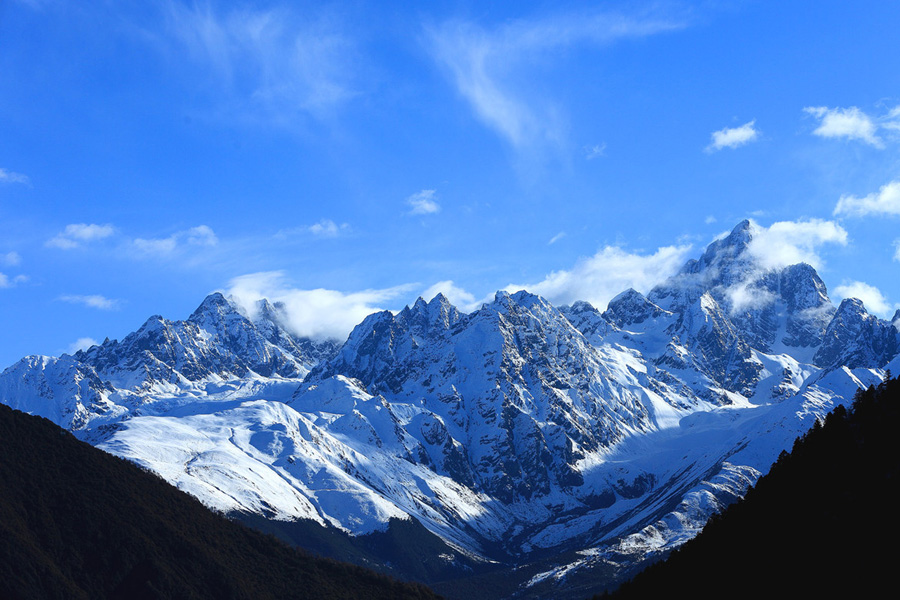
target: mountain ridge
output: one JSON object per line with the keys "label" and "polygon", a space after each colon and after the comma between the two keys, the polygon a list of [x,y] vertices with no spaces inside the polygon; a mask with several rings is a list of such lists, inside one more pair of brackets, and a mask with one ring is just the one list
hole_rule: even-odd
{"label": "mountain ridge", "polygon": [[135,334],[59,359],[24,359],[0,374],[0,400],[46,414],[102,448],[143,465],[222,511],[247,511],[278,519],[308,519],[359,535],[383,529],[391,519],[412,517],[465,556],[520,565],[577,550],[582,558],[532,574],[520,591],[565,583],[565,573],[594,568],[623,571],[684,542],[716,511],[741,496],[796,437],[834,406],[848,403],[857,389],[879,382],[888,368],[897,368],[900,333],[894,323],[869,315],[860,301],[845,300],[835,309],[816,270],[805,263],[769,268],[753,254],[756,225],[747,220],[646,295],[626,289],[603,312],[584,302],[558,308],[535,294],[501,292],[472,313],[461,313],[442,295],[419,300],[396,313],[384,311],[366,316],[339,349],[292,336],[277,306],[263,300],[250,311],[219,294],[210,295],[185,322],[153,317]]}

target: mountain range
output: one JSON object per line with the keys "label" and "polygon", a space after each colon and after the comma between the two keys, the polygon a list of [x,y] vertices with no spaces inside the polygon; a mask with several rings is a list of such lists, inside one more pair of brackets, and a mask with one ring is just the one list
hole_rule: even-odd
{"label": "mountain range", "polygon": [[[303,338],[292,331],[284,306],[264,300],[249,306],[215,292],[185,321],[171,321],[155,315],[127,337],[61,357],[28,356],[0,373],[0,402],[49,419],[93,445],[143,466],[220,512],[280,524],[305,523],[363,538],[411,519],[443,542],[441,579],[454,582],[436,589],[450,597],[471,596],[474,587],[485,597],[582,597],[603,589],[696,535],[710,516],[744,495],[785,449],[836,406],[851,403],[856,391],[881,382],[888,370],[900,371],[900,310],[890,322],[869,314],[860,300],[849,298],[834,306],[817,271],[808,264],[771,267],[759,253],[756,225],[746,220],[646,295],[630,289],[613,298],[604,312],[584,302],[557,307],[531,292],[501,293],[468,315],[440,295],[402,309],[369,314],[342,343]],[[500,587],[463,586],[462,581],[481,582],[484,572],[505,574]]]}

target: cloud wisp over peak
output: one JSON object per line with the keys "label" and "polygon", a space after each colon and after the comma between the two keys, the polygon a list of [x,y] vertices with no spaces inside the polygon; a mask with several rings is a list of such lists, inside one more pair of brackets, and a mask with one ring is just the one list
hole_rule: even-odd
{"label": "cloud wisp over peak", "polygon": [[264,298],[284,304],[292,332],[298,335],[321,339],[325,338],[343,341],[353,328],[367,316],[382,309],[383,304],[409,292],[416,286],[411,284],[382,289],[371,289],[348,293],[327,289],[301,289],[290,286],[284,271],[269,271],[242,275],[231,280],[226,294],[232,296],[252,315],[256,309],[256,302]]}
{"label": "cloud wisp over peak", "polygon": [[768,269],[780,268],[799,263],[806,263],[819,270],[824,264],[820,250],[824,245],[831,244],[846,246],[849,240],[848,232],[834,221],[819,219],[809,219],[805,220],[776,222],[767,228],[754,224],[754,235],[747,249],[753,255],[762,267]]}
{"label": "cloud wisp over peak", "polygon": [[524,289],[542,296],[555,304],[570,304],[579,300],[586,301],[602,310],[612,298],[629,287],[645,293],[674,273],[683,265],[692,249],[692,245],[663,246],[651,254],[632,253],[616,246],[606,246],[592,256],[580,259],[571,269],[550,272],[541,282],[529,284],[512,284],[505,287],[506,291],[512,292]]}
{"label": "cloud wisp over peak", "polygon": [[880,290],[876,287],[860,281],[845,281],[843,284],[834,288],[834,293],[836,297],[844,299],[849,298],[856,298],[862,301],[867,310],[872,313],[884,318],[889,318],[900,306],[891,304]]}

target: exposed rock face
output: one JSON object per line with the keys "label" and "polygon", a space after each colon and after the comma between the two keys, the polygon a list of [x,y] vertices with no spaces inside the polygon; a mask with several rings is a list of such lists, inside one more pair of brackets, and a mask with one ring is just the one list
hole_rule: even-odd
{"label": "exposed rock face", "polygon": [[900,334],[894,324],[882,320],[868,313],[860,299],[849,298],[842,301],[825,333],[823,342],[813,359],[815,363],[826,368],[834,368],[845,366],[850,368],[865,367],[883,367],[900,352]]}
{"label": "exposed rock face", "polygon": [[369,317],[353,331],[337,357],[314,368],[294,397],[300,399],[307,389],[337,374],[360,381],[370,394],[381,394],[390,402],[411,403],[426,414],[422,426],[433,455],[437,441],[448,454],[432,458],[440,465],[452,464],[457,472],[473,474],[477,489],[508,503],[584,483],[576,464],[587,452],[610,446],[626,433],[647,427],[649,414],[637,395],[621,385],[582,336],[561,313],[539,297],[523,292],[512,295],[500,292],[494,302],[469,315],[461,315],[441,294],[428,303],[421,299],[395,316],[386,311]]}
{"label": "exposed rock face", "polygon": [[121,342],[107,339],[101,344],[60,358],[31,356],[25,358],[6,370],[0,378],[0,389],[4,390],[4,401],[14,406],[17,398],[31,398],[29,402],[48,407],[36,412],[45,416],[59,414],[61,420],[53,419],[69,429],[85,429],[95,417],[104,422],[112,418],[119,418],[145,403],[144,396],[163,391],[172,392],[206,381],[248,378],[252,376],[297,378],[305,375],[316,362],[336,352],[336,343],[327,341],[319,342],[293,336],[285,329],[277,308],[265,301],[261,302],[258,318],[254,321],[237,305],[217,292],[207,297],[186,321],[170,321],[159,316],[150,317],[137,331],[126,336]]}
{"label": "exposed rock face", "polygon": [[282,325],[276,308],[266,301],[261,302],[258,319],[254,323],[235,303],[216,292],[207,297],[186,321],[170,321],[159,316],[150,317],[138,331],[125,337],[121,342],[110,341],[76,353],[75,358],[112,378],[132,383],[136,376],[146,388],[160,381],[175,384],[185,381],[195,382],[214,375],[222,377],[246,377],[251,371],[261,376],[301,377],[321,355],[320,344],[292,336]]}
{"label": "exposed rock face", "polygon": [[859,300],[847,299],[835,310],[816,271],[806,263],[770,269],[757,255],[755,226],[747,220],[646,295],[629,289],[612,300],[604,312],[582,301],[559,309],[533,293],[499,293],[479,310],[464,315],[443,296],[418,301],[396,314],[386,311],[367,316],[341,345],[301,338],[291,333],[283,306],[263,300],[247,311],[219,294],[210,295],[186,321],[152,317],[132,335],[61,358],[27,357],[0,374],[0,402],[48,417],[107,450],[140,462],[218,509],[247,511],[284,519],[306,518],[360,533],[382,528],[391,518],[413,516],[455,546],[497,560],[517,561],[543,553],[599,548],[618,539],[617,553],[631,561],[690,537],[715,509],[741,495],[793,439],[836,404],[851,401],[854,390],[880,380],[882,369],[900,353],[900,310],[890,323],[868,314]]}

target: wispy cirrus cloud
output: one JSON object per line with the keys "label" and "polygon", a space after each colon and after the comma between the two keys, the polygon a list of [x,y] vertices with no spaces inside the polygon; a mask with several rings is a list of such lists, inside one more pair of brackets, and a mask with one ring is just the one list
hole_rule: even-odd
{"label": "wispy cirrus cloud", "polygon": [[113,310],[118,308],[122,303],[118,300],[110,299],[100,295],[64,295],[59,297],[59,300],[65,302],[73,304],[80,304],[87,307],[102,310]]}
{"label": "wispy cirrus cloud", "polygon": [[900,180],[895,180],[883,186],[876,192],[871,193],[863,197],[857,197],[850,195],[842,195],[834,209],[834,216],[864,217],[878,215],[885,215],[896,216],[900,215]]}
{"label": "wispy cirrus cloud", "polygon": [[601,144],[596,144],[591,146],[585,147],[585,156],[586,160],[592,160],[603,157],[605,156],[607,146],[606,142]]}
{"label": "wispy cirrus cloud", "polygon": [[755,128],[755,119],[738,127],[732,128],[726,128],[716,131],[711,134],[711,143],[706,147],[705,151],[709,153],[718,151],[727,148],[733,149],[747,144],[758,139],[759,135],[759,131]]}
{"label": "wispy cirrus cloud", "polygon": [[173,45],[180,61],[185,57],[192,66],[201,70],[204,77],[214,76],[230,106],[280,124],[288,123],[299,114],[321,114],[355,95],[353,80],[361,59],[350,38],[340,31],[338,19],[308,4],[302,8],[286,5],[263,9],[243,4],[221,9],[210,2],[185,2],[169,0],[162,5],[165,16],[164,39]]}
{"label": "wispy cirrus cloud", "polygon": [[109,224],[102,225],[79,223],[67,225],[63,231],[45,242],[45,246],[68,250],[74,249],[89,243],[108,238],[115,233],[115,228]]}
{"label": "wispy cirrus cloud", "polygon": [[485,28],[471,21],[453,20],[425,29],[426,45],[432,57],[443,69],[462,98],[467,102],[477,118],[516,148],[539,142],[558,141],[561,135],[560,123],[552,99],[533,88],[534,65],[563,50],[575,46],[605,46],[624,39],[639,38],[682,28],[686,25],[685,19],[664,14],[632,16],[591,12],[558,14],[539,19],[511,21],[494,28]]}
{"label": "wispy cirrus cloud", "polygon": [[565,237],[566,237],[567,233],[565,231],[561,231],[555,235],[548,241],[548,245],[552,245],[554,244]]}
{"label": "wispy cirrus cloud", "polygon": [[21,184],[29,184],[30,180],[28,176],[23,174],[10,171],[0,167],[0,183]]}

